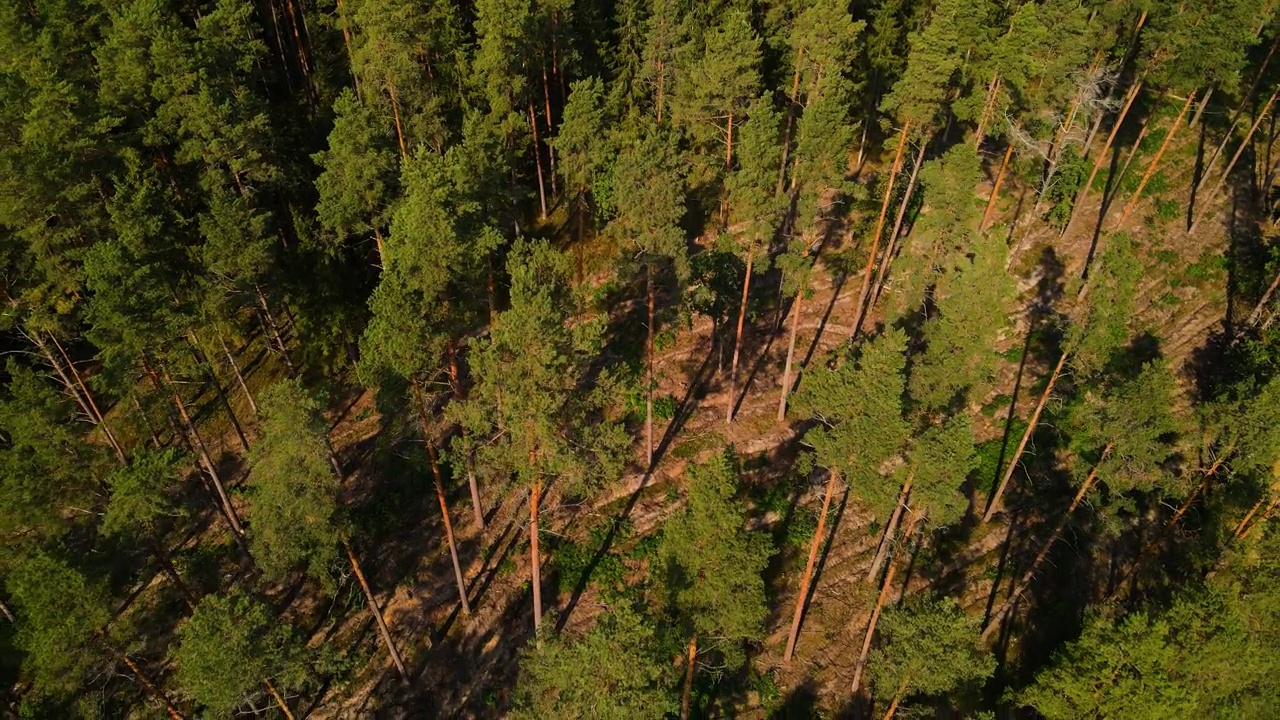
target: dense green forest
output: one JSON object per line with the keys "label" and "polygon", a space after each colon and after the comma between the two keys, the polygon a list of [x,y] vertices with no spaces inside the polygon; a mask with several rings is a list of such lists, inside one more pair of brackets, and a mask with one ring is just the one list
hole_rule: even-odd
{"label": "dense green forest", "polygon": [[1280,25],[1275,0],[19,0],[0,4],[0,232],[4,261],[0,433],[0,716],[16,718],[705,718],[1272,718],[1280,716],[1280,148]]}

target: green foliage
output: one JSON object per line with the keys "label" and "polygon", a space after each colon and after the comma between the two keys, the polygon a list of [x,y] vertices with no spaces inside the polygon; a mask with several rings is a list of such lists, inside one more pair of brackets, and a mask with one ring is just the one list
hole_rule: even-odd
{"label": "green foliage", "polygon": [[970,416],[966,413],[954,417],[939,425],[929,427],[912,440],[910,451],[910,471],[915,476],[910,501],[912,508],[925,514],[929,521],[939,526],[950,525],[962,518],[968,506],[968,500],[960,487],[975,464],[974,441]]}
{"label": "green foliage", "polygon": [[932,695],[950,693],[985,681],[995,671],[995,658],[979,647],[977,639],[981,618],[966,615],[954,598],[917,597],[900,606],[886,608],[878,626],[881,642],[869,657],[869,673],[879,695],[888,698],[918,693]]}
{"label": "green foliage", "polygon": [[179,687],[210,713],[217,716],[229,716],[243,704],[266,694],[265,682],[271,682],[282,694],[299,687],[305,677],[304,651],[287,623],[276,617],[265,603],[238,593],[230,596],[210,595],[201,600],[189,619],[179,628],[177,645],[171,651]]}
{"label": "green foliage", "polygon": [[1086,377],[1101,371],[1123,344],[1130,339],[1130,330],[1134,312],[1134,299],[1143,270],[1136,256],[1132,240],[1126,234],[1116,233],[1102,238],[1104,249],[1094,263],[1087,286],[1088,291],[1083,308],[1067,329],[1063,347],[1065,351],[1071,353],[1071,363],[1078,373]]}
{"label": "green foliage", "polygon": [[705,639],[715,638],[730,667],[739,667],[743,661],[742,642],[759,640],[763,633],[766,611],[764,582],[761,575],[773,550],[764,536],[748,532],[745,527],[745,513],[742,503],[736,499],[737,473],[728,456],[722,455],[690,470],[686,508],[667,521],[659,554],[659,566],[662,570],[664,597],[668,608],[689,633]]}
{"label": "green foliage", "polygon": [[578,638],[555,634],[527,648],[520,658],[520,671],[516,688],[515,718],[578,718],[627,720],[639,717],[658,717],[676,710],[675,698],[669,689],[673,668],[662,655],[651,623],[624,602],[614,605],[592,630]]}
{"label": "green foliage", "polygon": [[106,651],[99,635],[109,622],[111,610],[104,589],[62,560],[43,553],[37,553],[23,560],[6,573],[6,589],[17,607],[19,620],[15,643],[24,654],[22,670],[39,694],[62,695],[72,692],[90,672],[104,670]]}
{"label": "green foliage", "polygon": [[345,90],[334,101],[334,124],[329,136],[329,149],[315,154],[312,158],[323,170],[315,180],[319,198],[316,208],[317,218],[321,225],[336,235],[338,240],[357,233],[378,233],[386,225],[388,206],[394,186],[398,160],[387,136],[387,125],[376,117],[373,109],[362,104],[353,91]]}
{"label": "green foliage", "polygon": [[153,532],[157,521],[164,517],[177,515],[177,511],[168,493],[176,480],[180,479],[187,463],[181,453],[174,448],[158,451],[145,448],[135,452],[129,464],[113,472],[106,481],[112,492],[100,527],[103,533],[111,535],[124,534],[139,530]]}
{"label": "green foliage", "polygon": [[333,590],[333,569],[343,525],[338,499],[339,483],[328,461],[327,423],[323,417],[318,399],[297,380],[285,380],[272,385],[259,398],[263,432],[249,455],[250,470],[248,491],[251,523],[247,532],[255,561],[270,578],[281,579],[301,565],[329,591]]}

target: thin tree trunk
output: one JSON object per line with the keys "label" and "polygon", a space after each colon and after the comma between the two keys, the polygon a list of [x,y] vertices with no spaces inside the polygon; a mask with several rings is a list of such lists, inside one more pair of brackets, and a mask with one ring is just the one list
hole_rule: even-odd
{"label": "thin tree trunk", "polygon": [[909,497],[914,477],[914,471],[909,474],[900,490],[894,509],[884,531],[872,564],[863,581],[873,583],[887,557]]}
{"label": "thin tree trunk", "polygon": [[235,413],[234,409],[217,376],[210,361],[201,348],[197,338],[193,332],[188,334],[188,339],[193,356],[206,378],[211,384],[219,400],[226,412],[240,444],[245,453],[249,452],[250,446],[245,433]]}
{"label": "thin tree trunk", "polygon": [[[1072,514],[1096,482],[1098,470],[1102,459],[1094,465],[1086,479],[1081,485],[1067,510],[1061,515],[1052,532],[1002,605],[992,615],[983,631],[981,636],[984,641],[988,639],[1021,596],[1027,589],[1040,565],[1047,557],[1052,547],[1060,537]],[[1113,446],[1109,444],[1103,449],[1102,460],[1106,458]]]}
{"label": "thin tree trunk", "polygon": [[910,201],[916,185],[919,172],[928,143],[923,141],[916,156],[905,192],[895,217],[895,221],[889,237],[884,258],[877,271],[877,277],[873,285],[874,291],[869,302],[869,307],[874,307],[881,293],[889,265],[890,265],[899,245],[900,233]]}
{"label": "thin tree trunk", "polygon": [[681,715],[681,720],[689,720],[691,715],[692,697],[692,686],[695,669],[697,650],[696,634],[689,642],[687,653],[687,662],[682,694]]}
{"label": "thin tree trunk", "polygon": [[0,613],[12,624],[16,622],[15,617],[12,612],[9,608],[4,602],[0,601]]}
{"label": "thin tree trunk", "polygon": [[838,472],[833,469],[829,471],[828,481],[816,529],[812,540],[806,565],[802,576],[788,640],[784,656],[784,663],[790,663],[797,642],[803,613],[819,551],[825,538],[825,526],[830,504],[838,477]]}
{"label": "thin tree trunk", "polygon": [[269,679],[263,682],[278,706],[284,714],[287,720],[295,720],[295,717],[286,703],[284,698]]}
{"label": "thin tree trunk", "polygon": [[1093,165],[1087,180],[1081,187],[1067,222],[1062,231],[1063,236],[1067,233],[1089,193],[1090,188],[1108,153],[1134,101],[1140,92],[1144,82],[1143,78],[1139,78],[1128,92],[1120,113],[1116,119],[1103,147]]}
{"label": "thin tree trunk", "polygon": [[135,395],[130,397],[134,406],[135,410],[142,419],[147,429],[151,443],[154,449],[160,449],[162,444],[146,412]]}
{"label": "thin tree trunk", "polygon": [[153,553],[162,570],[168,578],[178,589],[185,603],[190,610],[194,610],[198,601],[188,585],[182,580],[157,534],[151,530],[145,533],[148,541],[151,545]]}
{"label": "thin tree trunk", "polygon": [[1002,83],[999,75],[994,75],[989,83],[984,104],[975,133],[975,149],[980,149],[985,137],[986,124],[989,116],[994,107],[996,97]]}
{"label": "thin tree trunk", "polygon": [[[431,467],[435,489],[443,520],[447,542],[450,553],[463,613],[469,615],[471,611],[467,597],[467,593],[453,531],[450,516],[441,478],[436,450],[428,438],[425,442]],[[425,418],[423,418],[424,425],[423,431],[426,438]]]}
{"label": "thin tree trunk", "polygon": [[[884,605],[888,598],[896,572],[897,562],[891,562],[889,566],[883,583],[872,612],[855,669],[855,673],[852,683],[851,691],[856,697],[860,688],[860,683],[871,647],[876,627]],[[904,544],[909,541],[920,518],[920,514],[914,511],[908,511],[908,518],[903,534]]]}
{"label": "thin tree trunk", "polygon": [[530,518],[529,529],[534,620],[534,630],[536,635],[542,622],[541,575],[539,547],[539,533],[538,529],[540,484],[535,482],[530,486]]}
{"label": "thin tree trunk", "polygon": [[400,116],[399,107],[398,94],[394,83],[388,83],[387,88],[391,103],[399,150],[403,160],[408,156],[406,140],[404,134]]}
{"label": "thin tree trunk", "polygon": [[1153,116],[1149,115],[1142,122],[1139,133],[1133,145],[1129,154],[1112,183],[1113,187],[1118,189],[1130,166],[1132,162],[1139,152],[1141,143],[1145,138],[1150,128],[1150,122]]}
{"label": "thin tree trunk", "polygon": [[908,679],[904,678],[895,692],[883,720],[891,720],[895,714],[898,706],[905,694],[908,684]]}
{"label": "thin tree trunk", "polygon": [[94,416],[97,424],[101,427],[106,437],[120,460],[124,462],[124,453],[117,439],[106,422],[105,417],[97,405],[92,394],[84,381],[75,364],[60,343],[55,335],[50,332],[50,339],[64,360],[71,375],[80,389]]}
{"label": "thin tree trunk", "polygon": [[775,191],[775,195],[781,195],[785,181],[789,156],[791,137],[797,100],[804,48],[800,46],[797,51],[796,62],[792,87],[789,99],[783,135],[781,161],[778,181]]}
{"label": "thin tree trunk", "polygon": [[645,425],[646,447],[646,468],[652,470],[654,448],[653,441],[653,383],[654,347],[654,311],[655,299],[653,281],[652,264],[646,261],[647,313],[646,365],[646,421]]}
{"label": "thin tree trunk", "polygon": [[1194,101],[1197,91],[1192,91],[1188,96],[1156,154],[1153,158],[1131,198],[1125,207],[1120,219],[1119,224],[1123,223],[1132,213],[1139,201],[1143,190],[1157,169],[1162,158],[1178,131],[1184,117]]}
{"label": "thin tree trunk", "polygon": [[240,368],[221,333],[218,333],[218,338],[227,360],[253,414],[258,416],[258,408],[255,400],[247,385]]}
{"label": "thin tree trunk", "polygon": [[[1038,216],[1040,212],[1044,198],[1049,188],[1068,135],[1074,123],[1081,101],[1081,96],[1078,92],[1074,97],[1066,118],[1056,134],[1050,153],[1044,179],[1037,197],[1034,214]],[[1090,70],[1096,68],[1097,58]]]}
{"label": "thin tree trunk", "polygon": [[383,239],[382,235],[375,221],[372,228],[374,236],[376,250],[378,255],[378,263],[381,268],[386,269],[387,265]]}
{"label": "thin tree trunk", "polygon": [[863,271],[863,279],[855,312],[851,337],[856,337],[861,328],[862,320],[870,288],[871,275],[880,243],[880,238],[896,178],[901,168],[902,158],[910,123],[908,120],[900,131],[899,139],[894,159],[872,241],[866,264]]}
{"label": "thin tree trunk", "polygon": [[95,425],[100,428],[121,464],[127,462],[124,451],[110,428],[78,371],[73,363],[52,334],[50,338],[65,361],[65,367],[59,363],[46,344],[40,338],[38,332],[33,332],[28,335],[41,351],[69,392]]}
{"label": "thin tree trunk", "polygon": [[391,637],[389,630],[379,605],[371,589],[348,539],[344,537],[341,542],[368,604],[370,612],[375,619],[381,637],[403,681],[407,683],[409,677],[400,653]]}
{"label": "thin tree trunk", "polygon": [[994,493],[990,499],[982,520],[984,523],[990,521],[1000,506],[1001,499],[1028,443],[1035,431],[1041,415],[1051,395],[1053,389],[1065,366],[1069,353],[1064,351],[1050,376],[1048,383],[1042,393],[1032,414],[1029,419],[1027,427]]}
{"label": "thin tree trunk", "polygon": [[737,322],[735,339],[729,378],[726,414],[726,422],[731,424],[733,420],[736,395],[737,370],[747,307],[748,297],[752,274],[754,248],[748,250],[746,261],[745,273],[740,307]]}
{"label": "thin tree trunk", "polygon": [[1187,127],[1196,127],[1199,123],[1202,116],[1205,111],[1210,100],[1215,91],[1215,87],[1211,86],[1201,99],[1201,100]]}
{"label": "thin tree trunk", "polygon": [[548,75],[545,61],[541,65],[544,95],[545,119],[546,135],[548,139],[548,166],[552,196],[557,196],[557,184],[555,166],[555,146],[550,141],[553,130],[553,122]]}
{"label": "thin tree trunk", "polygon": [[538,189],[540,204],[541,218],[547,217],[547,206],[546,195],[544,187],[544,179],[540,146],[535,113],[533,104],[531,101],[528,106],[536,168]]}
{"label": "thin tree trunk", "polygon": [[235,510],[230,500],[224,484],[191,417],[166,368],[162,365],[161,370],[173,402],[178,411],[186,432],[198,455],[200,461],[214,486],[217,493],[224,513],[238,541],[243,541],[244,532]]}
{"label": "thin tree trunk", "polygon": [[1187,234],[1192,234],[1205,216],[1213,201],[1221,190],[1244,151],[1248,146],[1251,139],[1272,106],[1277,96],[1277,92],[1273,92],[1271,96],[1261,112],[1260,112],[1217,182],[1211,191],[1205,198],[1203,204],[1205,208],[1192,224]]}
{"label": "thin tree trunk", "polygon": [[263,314],[263,318],[267,326],[269,342],[274,343],[286,365],[290,377],[296,375],[296,370],[292,362],[277,323],[271,311],[265,295],[260,285],[255,285],[256,296],[259,308]]}
{"label": "thin tree trunk", "polygon": [[1254,504],[1233,530],[1232,535],[1232,540],[1237,540],[1245,536],[1250,523],[1254,517],[1261,509],[1263,505],[1267,502],[1269,498],[1263,497]]}
{"label": "thin tree trunk", "polygon": [[1206,164],[1203,174],[1195,189],[1197,195],[1209,176],[1212,168],[1229,142],[1239,121],[1247,107],[1248,103],[1263,77],[1270,60],[1280,42],[1280,37],[1277,37],[1271,45],[1252,84],[1242,97],[1240,103],[1234,112],[1224,137]]}
{"label": "thin tree trunk", "polygon": [[1271,501],[1255,522],[1243,528],[1241,533],[1237,539],[1242,539],[1248,537],[1259,525],[1267,520],[1280,502],[1280,497],[1273,497]]}
{"label": "thin tree trunk", "polygon": [[1280,273],[1278,273],[1253,310],[1250,314],[1246,322],[1246,326],[1251,327],[1256,326],[1261,319],[1262,315],[1280,283]]}
{"label": "thin tree trunk", "polygon": [[984,211],[980,225],[980,231],[985,230],[988,226],[989,219],[997,201],[999,193],[1014,147],[1013,143],[1010,141],[1002,160],[993,187],[992,191]]}
{"label": "thin tree trunk", "polygon": [[339,16],[339,22],[344,39],[350,68],[355,86],[357,97],[361,97],[360,86],[360,82],[355,70],[355,62],[352,39],[348,24],[347,19],[343,10],[342,0],[336,0],[336,9]]}
{"label": "thin tree trunk", "polygon": [[157,687],[154,683],[138,665],[125,653],[121,651],[116,651],[122,661],[130,670],[149,693],[164,704],[169,715],[172,720],[186,720],[185,716],[181,713],[167,695]]}
{"label": "thin tree trunk", "polygon": [[797,293],[793,302],[792,321],[787,353],[782,380],[782,385],[777,415],[777,420],[780,424],[785,421],[787,402],[792,384],[792,372],[795,349],[801,313],[804,288],[801,288]]}
{"label": "thin tree trunk", "polygon": [[293,5],[293,0],[285,0],[286,10],[289,17],[298,57],[299,66],[308,87],[308,96],[310,96],[312,89],[310,64],[306,44],[303,39],[298,18]]}

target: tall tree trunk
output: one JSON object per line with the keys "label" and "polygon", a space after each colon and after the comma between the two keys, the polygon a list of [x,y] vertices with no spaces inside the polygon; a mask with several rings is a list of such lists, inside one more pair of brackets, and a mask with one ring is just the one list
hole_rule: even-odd
{"label": "tall tree trunk", "polygon": [[887,212],[893,193],[894,183],[901,168],[903,153],[910,124],[908,120],[901,129],[893,163],[885,190],[884,198],[872,239],[872,243],[863,272],[863,278],[858,300],[854,315],[851,337],[855,337],[860,330],[867,300],[869,295],[871,275],[875,262],[880,242],[880,238]]}
{"label": "tall tree trunk", "polygon": [[1139,152],[1141,144],[1148,133],[1152,116],[1148,115],[1142,122],[1138,135],[1124,163],[1110,184],[1118,190],[1132,162]]}
{"label": "tall tree trunk", "polygon": [[786,175],[786,170],[790,153],[791,136],[794,123],[795,110],[798,99],[798,92],[804,49],[801,45],[797,51],[793,82],[789,99],[784,127],[784,133],[782,143],[782,150],[778,181],[775,191],[775,195],[781,195],[784,186]]}
{"label": "tall tree trunk", "polygon": [[350,564],[366,599],[370,613],[373,615],[381,637],[403,681],[407,683],[409,677],[400,653],[391,637],[389,630],[379,605],[371,589],[348,539],[344,537],[341,542]]}
{"label": "tall tree trunk", "polygon": [[218,338],[222,349],[227,360],[252,412],[256,417],[258,414],[258,408],[255,400],[247,385],[241,370],[225,340],[221,333],[218,333]]}
{"label": "tall tree trunk", "polygon": [[[1038,217],[1043,202],[1051,183],[1068,136],[1076,118],[1081,101],[1081,95],[1078,91],[1073,99],[1065,120],[1056,133],[1050,152],[1044,178],[1036,200],[1034,214]],[[1096,67],[1100,56],[1096,54],[1094,62],[1090,69],[1090,74]]]}
{"label": "tall tree trunk", "polygon": [[1215,91],[1215,86],[1210,86],[1209,90],[1202,97],[1192,118],[1188,124],[1188,127],[1196,127],[1199,123],[1202,116],[1205,111],[1210,100]]}
{"label": "tall tree trunk", "polygon": [[266,680],[264,683],[269,693],[285,716],[287,720],[295,720],[295,717],[291,711],[282,695],[270,680]]}
{"label": "tall tree trunk", "polygon": [[541,65],[544,95],[545,123],[548,151],[549,170],[551,194],[557,196],[557,183],[555,165],[555,146],[550,141],[553,131],[553,121],[549,81],[545,60]]}
{"label": "tall tree trunk", "polygon": [[687,720],[691,717],[692,695],[692,687],[696,664],[697,648],[697,640],[695,634],[690,640],[688,647],[686,669],[682,693],[681,714],[681,720]]}
{"label": "tall tree trunk", "polygon": [[206,379],[210,383],[226,412],[240,444],[245,453],[249,452],[250,446],[245,433],[236,415],[233,407],[218,378],[211,362],[202,349],[196,336],[191,332],[187,337],[192,354]]}
{"label": "tall tree trunk", "polygon": [[[851,691],[856,697],[860,688],[860,683],[871,647],[876,627],[884,605],[888,598],[896,572],[897,562],[890,562],[886,575],[872,612],[855,669]],[[904,545],[910,541],[917,523],[922,515],[914,511],[908,510],[908,518],[903,534]]]}
{"label": "tall tree trunk", "polygon": [[985,132],[988,119],[994,108],[996,98],[1002,83],[1001,79],[999,75],[994,75],[989,83],[984,104],[975,133],[975,149],[980,149],[985,138]]}
{"label": "tall tree trunk", "polygon": [[382,235],[375,221],[372,227],[375,243],[375,248],[378,255],[378,261],[379,267],[386,269],[387,265],[383,239]]}
{"label": "tall tree trunk", "polygon": [[877,271],[877,278],[872,286],[873,292],[868,303],[869,307],[874,307],[882,291],[888,268],[896,253],[901,239],[900,234],[907,210],[916,186],[919,172],[928,143],[922,142],[914,161],[913,168],[909,176],[909,181],[895,217],[895,221],[888,239],[888,243],[884,257]]}
{"label": "tall tree trunk", "polygon": [[399,149],[402,159],[406,159],[408,155],[407,148],[407,143],[404,135],[399,108],[398,93],[394,83],[388,83],[387,88],[391,103],[394,124],[396,131]]}
{"label": "tall tree trunk", "polygon": [[179,711],[167,694],[160,690],[141,668],[125,652],[117,650],[116,652],[121,660],[135,676],[147,691],[151,695],[161,701],[164,705],[168,714],[172,720],[186,720],[185,716]]}
{"label": "tall tree trunk", "polygon": [[1122,224],[1132,213],[1140,200],[1142,192],[1158,167],[1161,160],[1179,129],[1183,119],[1194,101],[1197,91],[1192,91],[1187,98],[1155,155],[1122,213],[1120,220],[1118,224]]}
{"label": "tall tree trunk", "polygon": [[890,720],[894,717],[896,710],[905,694],[908,684],[908,679],[904,678],[895,692],[883,720]]}
{"label": "tall tree trunk", "polygon": [[1134,101],[1140,92],[1144,82],[1143,78],[1139,77],[1130,89],[1120,112],[1116,119],[1103,147],[1093,165],[1087,180],[1080,189],[1067,222],[1064,226],[1061,234],[1065,236],[1084,203],[1094,179],[1103,164],[1112,145]]}
{"label": "tall tree trunk", "polygon": [[243,541],[244,532],[237,514],[230,500],[221,477],[209,454],[197,428],[191,418],[184,403],[173,382],[166,367],[161,365],[162,375],[175,407],[178,411],[187,435],[192,445],[196,450],[199,459],[214,486],[219,498],[222,509],[238,541]]}
{"label": "tall tree trunk", "polygon": [[1280,283],[1280,273],[1278,273],[1251,312],[1246,322],[1246,326],[1251,327],[1256,326],[1261,319],[1262,315]]}
{"label": "tall tree trunk", "polygon": [[797,293],[793,302],[792,321],[787,353],[782,380],[782,384],[777,416],[777,420],[780,424],[785,421],[788,399],[792,384],[792,372],[795,349],[801,315],[802,303],[805,288],[801,288]]}
{"label": "tall tree trunk", "polygon": [[1010,611],[1016,602],[1027,589],[1040,565],[1047,557],[1052,547],[1061,536],[1072,514],[1096,482],[1099,467],[1113,447],[1109,443],[1104,449],[1100,460],[1091,470],[1089,474],[1078,490],[1067,510],[1062,514],[1051,533],[1031,563],[1015,585],[1004,602],[992,615],[983,631],[981,637],[985,642],[999,626],[1001,621]]}
{"label": "tall tree trunk", "polygon": [[449,512],[438,462],[437,452],[433,443],[426,412],[425,401],[417,377],[411,380],[416,402],[418,418],[431,469],[435,490],[439,504],[448,547],[450,554],[463,613],[470,615],[470,608]]}
{"label": "tall tree trunk", "polygon": [[914,470],[908,476],[901,488],[895,505],[884,531],[871,566],[864,580],[868,583],[874,582],[887,557],[897,530],[902,514],[906,507],[914,479]]}
{"label": "tall tree trunk", "polygon": [[1271,108],[1277,96],[1277,92],[1273,92],[1265,106],[1258,115],[1217,182],[1211,191],[1205,198],[1203,204],[1204,208],[1197,217],[1188,231],[1188,235],[1193,232],[1206,215],[1214,200],[1231,174],[1236,164],[1248,146],[1253,136]]}
{"label": "tall tree trunk", "polygon": [[729,377],[727,406],[726,411],[726,422],[731,424],[733,420],[736,395],[737,370],[747,307],[748,297],[752,274],[754,248],[750,248],[747,254],[743,288],[737,322],[734,346]]}
{"label": "tall tree trunk", "polygon": [[997,201],[1001,187],[1014,147],[1013,143],[1010,142],[1004,155],[994,182],[992,191],[985,208],[983,214],[980,224],[980,231],[984,231],[987,229],[991,214]]}
{"label": "tall tree trunk", "polygon": [[293,0],[285,0],[286,10],[289,18],[298,58],[299,66],[308,88],[308,98],[312,95],[313,88],[308,48],[303,36],[306,27],[300,24],[300,20],[295,10]]}
{"label": "tall tree trunk", "polygon": [[65,366],[57,360],[38,332],[30,332],[29,336],[41,351],[63,383],[67,390],[90,419],[103,433],[121,464],[128,462],[122,447],[106,422],[93,397],[74,364],[53,335],[49,336],[65,363]]}
{"label": "tall tree trunk", "polygon": [[[486,529],[483,507],[474,470],[474,457],[468,451],[464,464],[475,523],[482,532]],[[451,387],[455,398],[459,400],[465,400],[467,393],[461,381],[457,357],[457,344],[451,343],[448,349],[448,369]],[[464,427],[461,432],[465,443],[467,436],[467,432]]]}
{"label": "tall tree trunk", "polygon": [[336,8],[339,18],[339,23],[343,35],[349,62],[349,68],[352,74],[353,80],[355,86],[357,97],[361,97],[360,84],[360,80],[355,70],[355,61],[351,34],[341,0],[336,0]]}
{"label": "tall tree trunk", "polygon": [[646,261],[647,315],[646,361],[646,421],[645,426],[646,448],[646,466],[648,470],[652,470],[654,448],[653,441],[653,395],[654,337],[654,313],[655,297],[653,279],[652,264]]}
{"label": "tall tree trunk", "polygon": [[540,484],[536,482],[530,486],[530,515],[529,530],[534,623],[535,636],[541,627],[542,619],[541,574],[539,547],[539,532],[538,528]]}
{"label": "tall tree trunk", "polygon": [[[1270,498],[1265,496],[1257,501],[1250,509],[1233,530],[1232,535],[1232,540],[1238,540],[1248,535],[1251,530],[1250,523]],[[1274,501],[1271,505],[1274,506]]]}
{"label": "tall tree trunk", "polygon": [[547,205],[540,145],[533,102],[529,102],[528,109],[532,136],[540,204],[541,218],[546,218],[547,214]]}
{"label": "tall tree trunk", "polygon": [[1000,501],[1028,443],[1036,430],[1040,417],[1065,366],[1069,353],[1064,351],[1050,376],[1049,380],[1038,401],[1028,421],[1028,425],[1021,438],[1015,452],[1006,468],[994,493],[990,499],[982,520],[984,523],[990,521],[996,511],[1000,509]]}
{"label": "tall tree trunk", "polygon": [[169,555],[157,533],[153,531],[146,531],[147,540],[151,546],[154,555],[163,572],[179,591],[188,609],[194,610],[198,601],[191,589],[181,578]]}
{"label": "tall tree trunk", "polygon": [[731,108],[728,113],[727,122],[726,153],[725,162],[726,169],[730,169],[732,166],[733,126],[733,111]]}
{"label": "tall tree trunk", "polygon": [[274,344],[281,357],[285,363],[290,377],[296,375],[296,370],[292,362],[278,325],[271,311],[265,294],[260,285],[255,284],[257,303],[267,327],[269,342]]}
{"label": "tall tree trunk", "polygon": [[[1240,119],[1243,115],[1249,102],[1263,77],[1270,60],[1280,42],[1279,36],[1272,43],[1264,59],[1254,80],[1241,99],[1240,103],[1233,114],[1223,138],[1209,159],[1205,164],[1203,174],[1193,194],[1197,195],[1207,180],[1215,163],[1229,142]],[[1259,114],[1265,115],[1265,112]]]}
{"label": "tall tree trunk", "polygon": [[787,644],[784,655],[784,663],[790,663],[797,642],[804,609],[818,555],[825,538],[825,526],[830,504],[838,477],[837,471],[833,469],[830,472],[816,530],[812,540],[806,565],[802,576]]}

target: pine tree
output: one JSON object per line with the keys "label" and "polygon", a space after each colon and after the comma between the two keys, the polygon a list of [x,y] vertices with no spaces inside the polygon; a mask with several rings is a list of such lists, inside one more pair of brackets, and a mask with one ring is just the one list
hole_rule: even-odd
{"label": "pine tree", "polygon": [[925,597],[910,600],[905,605],[890,607],[885,613],[880,625],[881,643],[873,652],[869,662],[870,676],[880,696],[891,699],[885,717],[892,717],[901,700],[913,694],[942,695],[984,681],[995,671],[995,659],[981,650],[975,641],[979,623],[978,618],[965,615],[955,598]]}
{"label": "pine tree", "polygon": [[722,455],[694,469],[690,477],[688,502],[684,510],[666,523],[658,558],[666,604],[690,639],[682,702],[682,718],[690,715],[691,686],[696,667],[699,640],[716,639],[723,665],[736,669],[746,660],[741,643],[761,637],[766,610],[764,585],[761,575],[773,550],[765,539],[746,531],[743,505],[736,500],[737,472],[730,457]]}
{"label": "pine tree", "polygon": [[[720,16],[716,25],[677,52],[679,67],[676,72],[672,96],[672,119],[674,124],[684,129],[695,146],[711,157],[716,157],[713,148],[723,147],[723,167],[732,168],[734,155],[734,131],[746,120],[749,107],[760,92],[760,42],[746,13],[731,10]],[[708,163],[713,168],[722,164],[713,161]]]}
{"label": "pine tree", "polygon": [[649,621],[626,604],[614,605],[582,638],[556,635],[524,650],[516,689],[517,707],[513,717],[522,718],[558,717],[562,718],[623,719],[674,712],[676,705],[668,687],[672,668],[660,652],[657,636]]}
{"label": "pine tree", "polygon": [[264,602],[239,593],[227,596],[211,595],[202,600],[189,618],[178,630],[178,642],[170,653],[176,668],[176,682],[184,692],[211,713],[226,716],[259,696],[264,687],[285,712],[289,713],[283,694],[300,686],[306,677],[305,650],[296,637],[292,627],[275,616]]}

